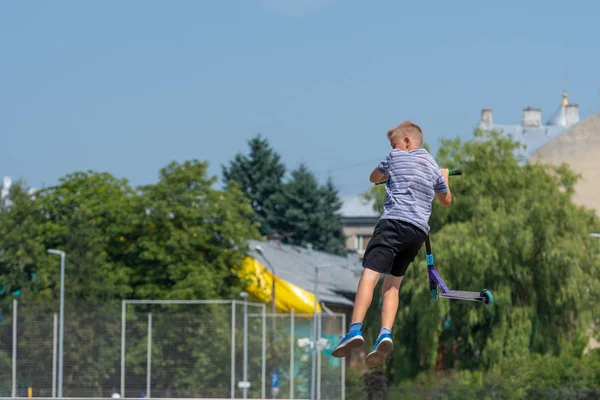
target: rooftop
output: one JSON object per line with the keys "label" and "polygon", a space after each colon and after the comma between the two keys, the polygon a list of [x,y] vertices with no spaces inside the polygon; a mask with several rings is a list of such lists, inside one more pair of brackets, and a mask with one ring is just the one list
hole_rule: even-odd
{"label": "rooftop", "polygon": [[[343,257],[315,250],[310,250],[302,247],[282,244],[274,242],[251,240],[249,244],[250,248],[249,255],[262,264],[265,268],[269,268],[269,263],[273,266],[274,272],[277,277],[312,293],[314,292],[315,276],[315,267],[319,266],[318,279],[318,296],[320,301],[341,306],[351,307],[354,303],[350,299],[354,297],[362,269],[359,259],[355,256]],[[268,261],[255,249],[258,244],[261,248]]]}
{"label": "rooftop", "polygon": [[342,202],[342,207],[340,211],[342,218],[362,218],[366,217],[375,218],[379,218],[379,213],[373,209],[374,200],[367,200],[361,195],[355,195],[351,196],[341,196],[340,198]]}
{"label": "rooftop", "polygon": [[563,91],[562,101],[560,105],[549,120],[544,125],[542,122],[542,112],[540,108],[527,107],[523,109],[523,116],[521,124],[493,124],[492,109],[482,109],[482,117],[479,127],[485,130],[496,130],[511,137],[515,140],[525,145],[524,156],[529,159],[532,153],[559,136],[566,131],[579,123],[579,110],[577,104],[569,104],[567,93]]}

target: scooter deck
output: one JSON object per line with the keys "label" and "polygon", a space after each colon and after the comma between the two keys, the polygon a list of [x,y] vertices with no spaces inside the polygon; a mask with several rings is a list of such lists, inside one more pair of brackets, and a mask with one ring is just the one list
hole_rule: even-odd
{"label": "scooter deck", "polygon": [[461,291],[455,290],[450,290],[449,292],[443,293],[439,293],[439,297],[445,298],[456,299],[475,301],[483,302],[485,299],[480,292]]}

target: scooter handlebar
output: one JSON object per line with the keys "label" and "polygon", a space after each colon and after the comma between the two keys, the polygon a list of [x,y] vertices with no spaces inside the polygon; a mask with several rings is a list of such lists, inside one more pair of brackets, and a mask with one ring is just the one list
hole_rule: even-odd
{"label": "scooter handlebar", "polygon": [[[462,175],[462,170],[458,169],[449,169],[449,176],[457,176]],[[381,181],[383,182],[376,183],[376,185],[384,184],[388,181],[387,180],[385,181]]]}

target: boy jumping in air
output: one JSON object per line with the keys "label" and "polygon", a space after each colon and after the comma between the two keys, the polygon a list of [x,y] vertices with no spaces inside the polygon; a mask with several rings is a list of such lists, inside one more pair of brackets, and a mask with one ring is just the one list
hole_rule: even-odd
{"label": "boy jumping in air", "polygon": [[358,286],[350,329],[332,353],[334,357],[342,358],[348,355],[352,349],[360,347],[365,343],[362,334],[363,321],[372,301],[373,293],[381,274],[385,274],[382,290],[383,301],[382,314],[382,329],[371,351],[366,358],[366,365],[373,366],[381,364],[393,348],[391,330],[397,313],[399,298],[399,289],[405,272],[418,253],[429,233],[428,223],[434,197],[444,206],[451,204],[451,194],[448,183],[448,169],[440,169],[433,157],[422,147],[423,134],[419,126],[409,121],[405,121],[387,133],[392,149],[385,159],[380,162],[370,175],[370,182],[377,183],[386,181],[386,200],[383,214],[366,249],[363,259],[364,270]]}

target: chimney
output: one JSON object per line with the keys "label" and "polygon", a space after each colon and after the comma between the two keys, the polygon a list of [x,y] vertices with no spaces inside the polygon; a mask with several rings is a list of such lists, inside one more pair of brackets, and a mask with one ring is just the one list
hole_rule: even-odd
{"label": "chimney", "polygon": [[485,125],[490,126],[492,125],[492,109],[488,109],[484,108],[481,112],[481,123]]}
{"label": "chimney", "polygon": [[522,125],[526,127],[541,127],[541,109],[528,107],[523,110],[523,118]]}
{"label": "chimney", "polygon": [[571,126],[577,124],[579,121],[579,114],[578,105],[576,104],[568,104],[570,105],[566,105],[565,120],[566,127],[567,126]]}

